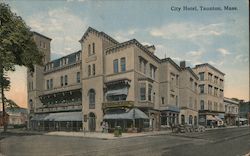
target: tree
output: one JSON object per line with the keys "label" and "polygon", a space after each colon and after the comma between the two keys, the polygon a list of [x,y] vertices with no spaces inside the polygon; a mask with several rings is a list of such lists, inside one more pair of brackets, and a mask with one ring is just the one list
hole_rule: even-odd
{"label": "tree", "polygon": [[[10,81],[6,75],[7,71],[15,71],[15,65],[24,66],[28,67],[29,71],[34,71],[34,64],[42,64],[43,54],[38,49],[33,38],[33,34],[22,18],[11,11],[9,5],[4,3],[0,3],[0,81],[1,97],[3,112],[3,117],[5,114],[5,100],[4,91],[8,90],[10,86]],[[7,129],[6,123],[4,123],[4,131],[8,130]]]}

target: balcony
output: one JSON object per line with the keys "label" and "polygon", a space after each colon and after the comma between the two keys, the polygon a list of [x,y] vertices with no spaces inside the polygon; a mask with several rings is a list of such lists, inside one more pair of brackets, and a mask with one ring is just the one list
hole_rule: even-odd
{"label": "balcony", "polygon": [[126,107],[133,107],[134,105],[134,101],[112,101],[110,102],[103,102],[102,105],[102,109],[111,108]]}
{"label": "balcony", "polygon": [[141,101],[137,103],[136,106],[138,107],[142,107],[153,108],[154,107],[154,103],[153,103],[149,101]]}
{"label": "balcony", "polygon": [[46,105],[43,107],[37,108],[35,112],[38,113],[42,113],[55,112],[68,111],[77,110],[81,110],[82,108],[81,102],[79,102],[81,101],[69,104],[60,104],[50,105],[46,106]]}

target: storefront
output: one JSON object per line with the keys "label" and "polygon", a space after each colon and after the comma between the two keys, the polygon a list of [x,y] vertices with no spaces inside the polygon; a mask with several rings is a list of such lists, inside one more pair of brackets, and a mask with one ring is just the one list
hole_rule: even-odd
{"label": "storefront", "polygon": [[45,131],[78,131],[82,130],[82,112],[61,112],[59,113],[55,113],[39,114],[35,114],[30,120],[30,126],[32,130]]}
{"label": "storefront", "polygon": [[138,133],[139,132],[144,131],[149,128],[149,117],[143,112],[140,109],[136,108],[128,108],[120,109],[122,108],[117,108],[115,109],[110,109],[106,111],[104,116],[103,118],[104,122],[106,122],[108,123],[109,131],[113,131],[116,126],[120,126],[124,132],[127,132],[132,131],[136,129]]}

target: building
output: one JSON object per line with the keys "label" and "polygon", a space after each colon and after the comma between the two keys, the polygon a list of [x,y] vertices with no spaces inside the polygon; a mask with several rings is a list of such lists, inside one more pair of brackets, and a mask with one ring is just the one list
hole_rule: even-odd
{"label": "building", "polygon": [[225,112],[225,108],[223,100],[224,98],[224,76],[225,74],[211,65],[207,63],[203,63],[205,64],[201,64],[194,66],[193,70],[199,77],[200,102],[199,117],[199,124],[206,126],[219,126],[223,124],[224,116]]}
{"label": "building", "polygon": [[8,126],[19,127],[25,127],[27,126],[28,118],[28,114],[27,109],[23,108],[6,108],[6,112],[8,115]]}
{"label": "building", "polygon": [[[159,130],[181,123],[184,124],[197,125],[199,104],[200,97],[198,87],[200,83],[195,70],[188,67],[178,65],[170,58],[159,59],[155,54],[155,49],[154,45],[142,45],[138,40],[134,39],[120,43],[105,33],[101,32],[89,27],[80,40],[81,50],[63,57],[56,60],[50,61],[50,39],[38,33],[34,33],[34,38],[37,44],[44,52],[45,57],[44,62],[44,66],[36,66],[34,73],[28,72],[28,97],[30,113],[30,127],[37,130],[78,130],[82,129],[88,131],[102,131],[102,122],[107,122],[111,132],[116,126],[120,126],[125,131],[136,131]],[[211,73],[218,75],[219,80],[224,78],[216,70]],[[223,101],[218,97],[216,102],[218,108]],[[223,87],[219,89],[223,91]]]}
{"label": "building", "polygon": [[199,79],[198,77],[193,71],[190,67],[186,67],[185,65],[185,61],[182,61],[180,64],[181,71],[180,74],[180,88],[179,86],[180,94],[180,118],[179,123],[183,124],[182,125],[186,124],[191,125],[198,125],[198,106],[199,96],[198,87]]}
{"label": "building", "polygon": [[246,102],[242,101],[240,101],[239,109],[239,113],[240,119],[239,119],[241,123],[242,124],[250,124],[250,101]]}
{"label": "building", "polygon": [[225,121],[226,125],[232,126],[236,125],[239,115],[239,101],[238,101],[224,97],[225,113]]}
{"label": "building", "polygon": [[32,72],[28,71],[27,75],[28,87],[28,94],[29,122],[30,120],[29,126],[31,129],[38,130],[43,130],[47,131],[56,130],[68,130],[79,131],[82,127],[82,96],[81,89],[82,91],[81,78],[81,51],[75,52],[71,54],[56,60],[50,61],[50,43],[51,39],[45,36],[38,33],[34,32],[34,39],[38,47],[44,54],[43,66],[35,65],[35,70]]}

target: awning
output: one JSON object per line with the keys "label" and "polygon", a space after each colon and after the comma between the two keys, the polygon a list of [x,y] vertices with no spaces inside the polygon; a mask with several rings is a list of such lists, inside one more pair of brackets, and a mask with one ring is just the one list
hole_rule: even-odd
{"label": "awning", "polygon": [[207,115],[206,118],[208,120],[217,121],[216,118],[211,115]]}
{"label": "awning", "polygon": [[82,115],[83,117],[82,112],[64,112],[60,113],[51,113],[47,116],[43,119],[45,120],[50,121],[82,121]]}
{"label": "awning", "polygon": [[105,114],[104,117],[104,119],[126,119],[130,120],[137,119],[149,119],[147,115],[143,112],[140,110],[136,108],[134,108],[128,111],[129,112],[117,113]]}
{"label": "awning", "polygon": [[108,96],[122,95],[127,95],[128,93],[128,88],[126,87],[123,88],[111,90],[108,90],[106,94]]}
{"label": "awning", "polygon": [[224,121],[218,116],[213,117],[217,120],[215,121]]}
{"label": "awning", "polygon": [[245,118],[239,118],[239,121],[247,121],[247,119]]}
{"label": "awning", "polygon": [[38,114],[34,115],[31,119],[31,121],[40,121],[44,120],[44,118],[49,114]]}

